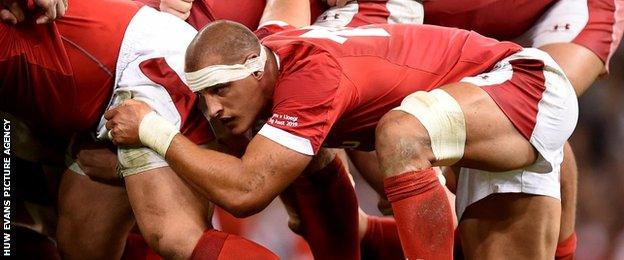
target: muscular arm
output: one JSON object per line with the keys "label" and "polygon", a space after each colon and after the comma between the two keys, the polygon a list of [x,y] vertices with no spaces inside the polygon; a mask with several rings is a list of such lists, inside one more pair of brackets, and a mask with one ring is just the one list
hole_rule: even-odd
{"label": "muscular arm", "polygon": [[265,207],[301,173],[312,157],[301,154],[280,145],[263,136],[259,135],[253,138],[244,155],[240,159],[223,153],[200,148],[182,135],[178,133],[166,153],[166,159],[174,171],[184,179],[192,184],[200,190],[213,202],[238,217],[247,216],[258,212]]}

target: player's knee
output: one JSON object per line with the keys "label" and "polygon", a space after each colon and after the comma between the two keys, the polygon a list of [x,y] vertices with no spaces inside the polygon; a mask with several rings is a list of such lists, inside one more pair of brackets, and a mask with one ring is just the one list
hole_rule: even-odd
{"label": "player's knee", "polygon": [[[142,232],[148,245],[154,249],[157,253],[167,259],[175,259],[190,258],[196,243],[198,239],[201,235],[201,231],[187,233],[185,230],[173,230],[166,228],[155,230],[154,229],[143,231]],[[193,234],[198,232],[198,234]]]}
{"label": "player's knee", "polygon": [[419,145],[419,143],[411,141],[415,141],[424,135],[426,136],[426,133],[418,133],[418,129],[414,127],[409,127],[415,123],[413,122],[408,122],[415,119],[409,115],[399,111],[390,111],[379,120],[376,130],[375,146],[380,158],[387,155],[386,151],[391,152],[396,151],[396,147],[403,144],[409,140],[410,146],[414,147]]}
{"label": "player's knee", "polygon": [[[382,156],[378,149],[395,150],[403,145],[409,145],[412,150],[408,152],[426,156],[428,160],[438,166],[445,166],[452,165],[463,157],[466,139],[466,130],[465,121],[462,109],[456,100],[444,90],[437,89],[429,92],[419,91],[408,96],[404,99],[399,107],[388,113],[380,120],[377,130],[376,141],[378,153]],[[406,154],[396,154],[404,156]]]}
{"label": "player's knee", "polygon": [[380,120],[376,130],[376,149],[380,165],[385,177],[404,172],[414,168],[423,167],[427,167],[433,159],[429,146],[429,139],[425,129],[418,126],[418,120],[412,116],[399,111],[391,111]]}

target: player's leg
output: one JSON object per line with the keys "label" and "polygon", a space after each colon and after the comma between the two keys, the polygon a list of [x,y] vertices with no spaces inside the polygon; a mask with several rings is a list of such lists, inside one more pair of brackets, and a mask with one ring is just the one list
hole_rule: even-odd
{"label": "player's leg", "polygon": [[464,256],[469,259],[553,259],[559,231],[560,201],[552,197],[518,193],[501,193],[491,195],[469,206],[463,214],[459,224],[459,228]]}
{"label": "player's leg", "polygon": [[[360,174],[373,189],[377,192],[380,197],[378,204],[378,208],[383,215],[392,215],[392,210],[390,205],[387,200],[383,183],[385,177],[380,168],[378,159],[375,151],[365,152],[367,151],[347,150],[347,155]],[[450,204],[454,204],[454,189],[450,190],[448,189],[453,187],[455,180],[451,179],[451,183],[446,179],[445,174],[440,173],[438,176],[446,190]]]}
{"label": "player's leg", "polygon": [[296,232],[303,236],[309,244],[315,258],[322,259],[360,259],[360,250],[358,234],[358,209],[357,200],[354,189],[346,168],[346,164],[337,154],[343,151],[335,149],[322,149],[315,157],[302,176],[297,179],[280,197],[286,206],[290,215],[289,226]]}
{"label": "player's leg", "polygon": [[576,251],[576,239],[575,228],[576,214],[578,182],[578,169],[573,151],[568,142],[564,147],[564,157],[561,168],[561,196],[562,208],[560,229],[556,253],[556,259],[572,259],[575,251]]}
{"label": "player's leg", "polygon": [[132,213],[125,189],[120,186],[114,186],[93,181],[86,176],[67,170],[63,175],[59,192],[59,216],[57,230],[57,237],[58,247],[64,259],[117,259],[121,256],[128,233],[134,223]]}
{"label": "player's leg", "polygon": [[[595,15],[596,10],[601,13],[606,11],[594,8],[588,8],[593,14],[586,25],[573,42],[562,42],[548,43],[539,47],[543,51],[549,53],[567,75],[575,90],[578,97],[584,94],[597,78],[606,72],[608,59],[613,51],[612,45],[617,45],[621,36],[621,32],[617,32],[618,22],[622,27],[622,16],[619,22],[614,20],[606,23],[597,23],[596,19],[605,19],[604,15],[599,16]],[[575,241],[571,242],[574,234],[575,224],[576,202],[578,171],[574,154],[567,142],[566,144],[561,172],[562,212],[559,239],[559,243],[557,247],[557,255],[562,256],[572,255],[575,250]],[[602,27],[611,23],[610,30],[598,30],[597,24]],[[612,17],[617,19],[617,15]]]}
{"label": "player's leg", "polygon": [[[535,170],[537,165],[508,173],[508,177],[494,173],[465,168],[461,170],[458,186],[458,212],[461,218],[460,225],[460,232],[465,255],[470,258],[492,258],[503,255],[529,259],[545,257],[554,258],[555,244],[558,240],[560,222],[559,203],[556,199],[559,195],[559,158],[563,153],[563,146],[550,156],[552,172],[537,174]],[[550,100],[551,94],[559,92],[555,88],[549,87],[549,81],[554,84],[553,75],[543,73],[546,89],[538,106],[541,115],[536,115],[536,122],[530,140],[535,147],[544,150],[544,146],[539,145],[545,140],[551,145],[554,140],[561,141],[561,136],[568,137],[570,132],[560,131],[558,136],[553,136],[557,130],[568,129],[576,122],[577,107],[564,99],[558,101]],[[556,114],[561,122],[544,121],[540,122],[539,118]],[[505,114],[513,115],[515,111],[498,99],[497,104],[502,108],[507,107]],[[496,86],[484,86],[488,93],[496,99]],[[504,192],[519,192],[531,194],[531,196],[515,198],[516,195]],[[534,203],[537,201],[540,208],[525,207],[523,203]],[[541,131],[541,125],[555,126],[554,130]],[[499,219],[501,214],[507,213],[511,218],[506,222]],[[487,211],[483,208],[500,209],[500,212]],[[496,232],[491,231],[498,231],[506,236],[496,237]],[[549,152],[540,151],[541,155],[548,157]],[[476,76],[470,80],[479,84]],[[519,120],[515,119],[516,125],[521,125]],[[516,127],[522,132],[523,127]],[[549,62],[545,59],[547,67]],[[556,69],[556,65],[550,66]]]}
{"label": "player's leg", "polygon": [[562,201],[567,202],[562,204],[562,218],[561,231],[559,237],[559,241],[563,241],[570,237],[574,232],[575,220],[576,220],[577,182],[578,169],[576,163],[576,159],[568,142],[564,147],[564,158],[561,169],[561,191]]}
{"label": "player's leg", "polygon": [[539,48],[553,57],[568,77],[578,96],[582,95],[591,85],[597,77],[607,72],[610,58],[619,45],[624,29],[624,6],[616,0],[592,0],[590,1],[559,1],[553,4],[528,31],[517,39],[523,45]]}
{"label": "player's leg", "polygon": [[212,229],[211,221],[212,217],[212,204],[190,187],[168,167],[161,167],[125,177],[126,189],[140,230],[148,245],[165,258],[170,259],[213,259],[239,257],[261,259],[276,259],[275,255],[265,248],[248,240]]}
{"label": "player's leg", "polygon": [[[563,70],[571,82],[578,96],[582,95],[599,76],[607,72],[610,58],[619,45],[624,27],[624,8],[615,1],[611,0],[602,0],[598,1],[563,1],[555,4],[536,24],[533,45],[550,54]],[[576,243],[574,234],[578,170],[573,153],[568,144],[566,145],[562,167],[561,182],[562,204],[562,220],[557,251],[557,256],[572,256],[575,250]],[[543,30],[543,28],[552,26],[553,22],[547,22],[552,20],[556,24],[565,24],[570,25],[561,30]],[[584,16],[581,20],[578,16]]]}
{"label": "player's leg", "polygon": [[189,259],[197,243],[205,230],[211,228],[210,219],[211,209],[209,202],[204,200],[201,196],[192,190],[168,167],[162,167],[125,177],[126,189],[140,230],[148,245],[165,258],[180,259]]}
{"label": "player's leg", "polygon": [[[446,198],[446,194],[431,166],[436,161],[431,145],[431,139],[426,129],[415,116],[401,111],[391,111],[380,120],[377,130],[376,146],[382,170],[387,177],[385,183],[387,196],[392,205],[405,255],[409,258],[451,259],[452,255],[453,235],[454,231],[451,207]],[[514,169],[528,165],[537,159],[537,154],[528,141],[519,134],[502,112],[483,90],[467,82],[445,86],[444,90],[457,100],[465,115],[466,146],[463,158],[469,163],[475,164],[483,160],[483,166],[492,169]],[[496,147],[509,147],[507,151],[497,151]],[[486,159],[486,154],[496,155]],[[459,93],[454,92],[459,89],[463,90]],[[482,113],[487,108],[489,113]],[[489,140],[485,135],[490,136]]]}
{"label": "player's leg", "polygon": [[362,211],[360,209],[360,219],[361,253],[362,259],[372,260],[375,259],[405,259],[405,257],[402,250],[396,223],[393,217],[380,217],[367,215]]}
{"label": "player's leg", "polygon": [[384,177],[379,168],[379,164],[377,158],[376,151],[370,151],[346,150],[348,156],[351,161],[355,167],[361,175],[372,188],[381,196],[385,197],[383,186],[383,181]]}
{"label": "player's leg", "polygon": [[548,53],[560,66],[566,74],[576,92],[577,96],[579,96],[583,94],[599,76],[605,72],[605,66],[601,59],[592,51],[580,45],[573,43],[552,43],[540,47],[540,49]]}
{"label": "player's leg", "polygon": [[[544,65],[557,70],[556,64],[539,52],[530,51],[524,54],[539,56],[544,59],[514,61],[506,58],[507,64],[501,64],[501,68],[512,69],[514,73],[507,73],[506,79],[491,86],[481,88],[469,83],[450,84],[432,92],[416,94],[406,98],[398,111],[391,111],[380,120],[377,131],[377,150],[383,171],[388,177],[385,182],[386,191],[394,211],[403,247],[407,257],[434,257],[449,258],[452,245],[452,221],[449,204],[443,201],[445,194],[431,169],[432,165],[449,165],[461,158],[457,165],[493,171],[506,171],[523,168],[528,166],[543,167],[543,163],[537,164],[538,154],[546,158],[546,169],[536,169],[547,173],[559,168],[556,154],[574,127],[576,103],[570,86],[561,73],[545,74]],[[533,137],[536,126],[537,111],[544,113],[544,104],[560,104],[546,113],[561,116],[537,125],[541,129],[543,123],[562,132],[545,144],[529,143],[545,137],[543,130],[537,131],[539,137]],[[502,91],[507,93],[529,88],[548,93],[527,97],[502,99]],[[556,198],[546,198],[545,206],[552,215],[560,211]],[[529,117],[517,117],[518,108],[533,107]],[[564,108],[574,112],[564,115]],[[547,207],[552,203],[556,208]],[[442,115],[440,120],[435,115]]]}

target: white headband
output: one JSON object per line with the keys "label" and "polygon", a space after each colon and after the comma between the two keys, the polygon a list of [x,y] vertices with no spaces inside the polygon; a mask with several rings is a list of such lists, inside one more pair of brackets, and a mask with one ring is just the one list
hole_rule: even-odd
{"label": "white headband", "polygon": [[266,52],[261,44],[260,47],[260,52],[259,56],[247,60],[244,64],[224,65],[214,65],[192,72],[185,73],[188,84],[191,90],[194,92],[220,84],[234,81],[242,79],[258,71],[264,71],[264,68],[267,58]]}

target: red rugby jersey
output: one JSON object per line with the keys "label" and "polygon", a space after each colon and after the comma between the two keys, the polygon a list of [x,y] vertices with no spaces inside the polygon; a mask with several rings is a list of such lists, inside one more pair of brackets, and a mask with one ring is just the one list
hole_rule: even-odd
{"label": "red rugby jersey", "polygon": [[379,119],[391,109],[397,107],[405,96],[420,90],[428,91],[448,83],[459,81],[463,77],[476,75],[487,70],[500,60],[520,50],[521,46],[508,42],[500,42],[465,30],[423,25],[367,25],[354,29],[333,30],[315,27],[296,30],[271,25],[258,31],[261,36],[281,30],[263,38],[262,43],[279,55],[280,73],[273,95],[272,116],[260,133],[290,148],[306,154],[316,153],[322,144],[332,147],[349,147],[367,150],[373,149],[375,127]]}

